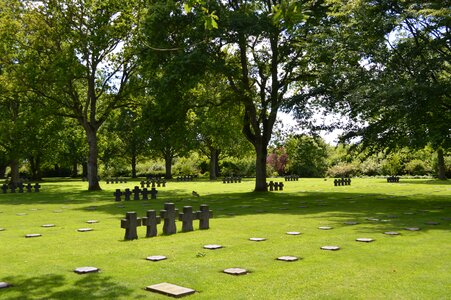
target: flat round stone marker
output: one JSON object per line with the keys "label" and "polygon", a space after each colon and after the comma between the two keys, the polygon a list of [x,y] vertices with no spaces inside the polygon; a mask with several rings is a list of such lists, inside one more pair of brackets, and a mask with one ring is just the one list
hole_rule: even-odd
{"label": "flat round stone marker", "polygon": [[404,228],[405,230],[412,231],[417,231],[422,230],[420,228],[416,227],[408,227]]}
{"label": "flat round stone marker", "polygon": [[294,232],[286,232],[286,234],[291,235],[300,235],[301,233],[302,232],[298,232],[292,231]]}
{"label": "flat round stone marker", "polygon": [[329,230],[333,229],[333,227],[327,226],[322,226],[318,227],[318,229],[323,230]]}
{"label": "flat round stone marker", "polygon": [[346,221],[348,222],[344,222],[344,224],[349,225],[356,225],[360,223],[353,221]]}
{"label": "flat round stone marker", "polygon": [[394,231],[387,231],[389,232],[384,232],[384,234],[389,235],[399,235],[399,233]]}
{"label": "flat round stone marker", "polygon": [[222,271],[224,272],[224,273],[232,275],[244,275],[248,273],[249,272],[245,269],[239,268],[229,268]]}
{"label": "flat round stone marker", "polygon": [[96,220],[89,220],[87,221],[86,222],[86,223],[91,224],[97,223],[100,221]]}
{"label": "flat round stone marker", "polygon": [[428,222],[425,222],[426,225],[438,225],[441,223],[437,222],[432,221]]}
{"label": "flat round stone marker", "polygon": [[154,256],[150,256],[145,259],[147,260],[154,261],[158,261],[165,260],[168,258],[166,256],[158,255]]}
{"label": "flat round stone marker", "polygon": [[25,237],[28,238],[40,237],[43,235],[39,234],[26,234]]}
{"label": "flat round stone marker", "polygon": [[74,270],[75,273],[80,274],[84,274],[98,272],[101,270],[95,267],[79,267]]}
{"label": "flat round stone marker", "polygon": [[262,241],[266,241],[266,238],[263,238],[253,237],[248,239],[251,241],[255,241],[258,242]]}
{"label": "flat round stone marker", "polygon": [[7,288],[11,286],[12,285],[6,282],[0,282],[0,289],[5,288]]}
{"label": "flat round stone marker", "polygon": [[277,260],[289,262],[295,261],[299,260],[299,258],[294,256],[280,256],[282,257],[278,257]]}
{"label": "flat round stone marker", "polygon": [[55,224],[44,224],[40,226],[46,228],[52,227],[55,227]]}
{"label": "flat round stone marker", "polygon": [[15,215],[20,216],[24,216],[28,214],[26,213],[18,213]]}
{"label": "flat round stone marker", "polygon": [[79,232],[86,232],[91,231],[94,229],[90,228],[81,228],[76,230]]}
{"label": "flat round stone marker", "polygon": [[0,231],[4,231],[6,229],[4,228],[0,228]]}
{"label": "flat round stone marker", "polygon": [[324,250],[336,251],[340,249],[340,247],[338,246],[322,246],[321,249]]}
{"label": "flat round stone marker", "polygon": [[356,241],[361,242],[365,242],[367,243],[372,242],[375,240],[371,238],[357,238]]}
{"label": "flat round stone marker", "polygon": [[223,248],[223,246],[214,244],[210,244],[208,245],[204,245],[203,248],[206,249],[213,250]]}
{"label": "flat round stone marker", "polygon": [[168,283],[164,282],[164,283],[157,284],[145,287],[146,290],[170,296],[177,298],[189,295],[195,293],[195,290],[188,288],[183,287]]}

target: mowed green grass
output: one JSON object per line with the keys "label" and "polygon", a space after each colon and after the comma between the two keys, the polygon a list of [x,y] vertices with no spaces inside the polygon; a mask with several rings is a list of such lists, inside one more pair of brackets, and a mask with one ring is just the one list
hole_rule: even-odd
{"label": "mowed green grass", "polygon": [[[334,187],[332,180],[314,179],[302,179],[296,182],[286,182],[283,192],[253,193],[254,182],[250,180],[234,184],[224,184],[220,182],[169,182],[165,188],[159,188],[158,199],[146,201],[115,202],[112,194],[116,188],[133,188],[138,182],[109,185],[102,183],[102,192],[86,192],[86,183],[74,181],[43,182],[41,193],[0,194],[0,228],[5,228],[0,234],[0,280],[12,283],[13,287],[0,290],[0,299],[138,299],[143,298],[164,299],[168,297],[144,291],[145,286],[166,282],[195,289],[192,299],[451,299],[451,187],[450,183],[431,180],[402,180],[397,184],[388,184],[382,179],[353,179],[351,187]],[[208,204],[215,213],[208,230],[198,230],[197,220],[193,232],[164,236],[159,224],[159,237],[145,238],[145,227],[138,228],[139,240],[123,241],[125,230],[120,228],[120,221],[127,211],[136,211],[141,218],[148,209],[161,210],[165,202],[174,202],[180,210],[187,204],[197,210],[200,204]],[[77,275],[72,270],[83,266],[94,266],[101,269],[101,273]],[[232,266],[250,270],[249,275],[235,276],[225,274],[221,271]],[[151,255],[166,255],[168,260],[153,263],[144,259]],[[297,256],[301,260],[294,262],[276,261],[277,256]],[[217,250],[203,250],[205,244],[220,244],[225,248]],[[340,251],[323,251],[320,246],[335,245],[342,247]],[[358,243],[355,238],[366,237],[376,239],[371,243]],[[250,242],[249,237],[267,237],[265,242]],[[93,232],[80,233],[77,228],[92,227]],[[405,231],[403,227],[421,227],[419,232]],[[40,233],[43,237],[25,238],[27,233]],[[287,231],[300,231],[302,235],[294,236],[286,235]],[[384,235],[385,231],[399,231],[399,236]],[[344,225],[345,221],[358,221],[359,225]],[[54,223],[54,228],[41,228],[42,224]],[[333,230],[319,230],[318,226],[332,226]],[[193,189],[201,195],[198,199],[191,196]],[[86,224],[87,220],[99,220],[98,224]],[[430,221],[437,221],[440,225],[425,225]],[[181,231],[181,221],[176,225]]]}

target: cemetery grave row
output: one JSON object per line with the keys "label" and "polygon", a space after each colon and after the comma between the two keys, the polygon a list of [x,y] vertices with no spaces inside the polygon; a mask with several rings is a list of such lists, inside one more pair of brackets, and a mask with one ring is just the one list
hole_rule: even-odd
{"label": "cemetery grave row", "polygon": [[391,177],[387,177],[387,183],[399,183],[399,179],[401,178],[394,176],[389,176]]}
{"label": "cemetery grave row", "polygon": [[347,186],[351,185],[351,178],[342,178],[340,179],[335,179],[334,182],[334,186]]}
{"label": "cemetery grave row", "polygon": [[180,176],[176,177],[176,181],[192,181],[199,176],[195,175],[182,175],[184,176]]}
{"label": "cemetery grave row", "polygon": [[267,183],[267,187],[269,188],[269,191],[283,191],[284,184],[282,183],[284,182],[277,182],[269,181],[271,182]]}
{"label": "cemetery grave row", "polygon": [[202,204],[199,211],[193,212],[192,206],[184,206],[182,213],[178,213],[178,209],[176,209],[174,203],[164,203],[164,210],[160,210],[160,214],[158,217],[155,210],[147,210],[146,217],[138,218],[136,212],[127,212],[125,219],[121,219],[121,228],[126,229],[124,239],[129,240],[138,239],[137,231],[137,227],[141,226],[146,226],[147,230],[146,233],[146,237],[153,237],[157,235],[157,225],[160,224],[162,219],[164,220],[163,230],[163,234],[168,235],[177,233],[176,220],[182,221],[182,232],[186,232],[193,231],[193,220],[199,220],[199,230],[209,229],[209,219],[213,217],[213,213],[206,204]]}
{"label": "cemetery grave row", "polygon": [[111,184],[109,183],[113,184],[116,183],[114,184],[123,183],[127,183],[127,179],[125,178],[121,178],[116,177],[116,178],[112,179],[114,178],[107,178],[106,180],[106,184]]}
{"label": "cemetery grave row", "polygon": [[297,175],[288,175],[284,177],[285,181],[297,181],[299,180],[299,176]]}
{"label": "cemetery grave row", "polygon": [[142,181],[140,182],[141,188],[147,187],[148,189],[151,185],[152,188],[159,187],[166,187],[166,181],[167,180],[158,178],[159,179],[153,179],[145,181]]}
{"label": "cemetery grave row", "polygon": [[242,179],[242,178],[238,176],[239,177],[235,177],[231,176],[233,177],[225,177],[224,176],[223,181],[224,185],[226,183],[241,183]]}
{"label": "cemetery grave row", "polygon": [[158,191],[153,186],[150,191],[146,188],[141,189],[137,186],[135,186],[133,190],[126,188],[124,192],[123,191],[122,193],[120,189],[116,189],[116,191],[112,194],[115,196],[115,200],[116,202],[120,202],[121,200],[121,196],[124,196],[126,202],[127,201],[131,201],[130,197],[133,193],[133,200],[140,200],[140,195],[142,195],[142,200],[149,200],[148,196],[149,194],[151,195],[151,199],[157,199],[157,195]]}
{"label": "cemetery grave row", "polygon": [[3,193],[7,193],[9,188],[11,193],[16,193],[16,191],[17,189],[19,193],[24,193],[24,189],[26,189],[30,194],[32,191],[36,192],[40,192],[40,190],[41,186],[37,183],[33,185],[30,183],[29,183],[26,185],[24,185],[21,181],[20,183],[14,184],[3,184],[1,188],[3,192]]}

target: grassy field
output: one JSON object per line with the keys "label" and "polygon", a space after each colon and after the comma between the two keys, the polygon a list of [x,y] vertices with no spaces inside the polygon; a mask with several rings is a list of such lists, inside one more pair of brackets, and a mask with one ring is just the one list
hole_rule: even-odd
{"label": "grassy field", "polygon": [[[159,188],[158,200],[114,202],[113,191],[117,188],[133,188],[138,182],[110,185],[102,184],[103,192],[86,192],[86,183],[76,181],[42,182],[42,193],[0,194],[0,228],[5,228],[0,233],[0,280],[14,285],[10,288],[0,289],[0,299],[164,299],[168,298],[143,290],[146,286],[167,282],[194,289],[197,293],[187,298],[198,299],[451,299],[451,183],[431,180],[402,180],[396,184],[388,184],[382,179],[353,179],[352,186],[334,188],[332,180],[314,179],[302,179],[297,182],[286,182],[283,192],[253,193],[254,181],[232,184],[217,182],[169,182],[165,188]],[[138,228],[139,240],[123,241],[124,229],[120,229],[120,221],[127,211],[136,211],[141,218],[148,209],[161,210],[165,202],[174,202],[180,210],[187,204],[198,210],[200,204],[208,204],[215,213],[208,230],[198,230],[197,220],[193,232],[163,236],[161,223],[158,237],[145,238],[145,227]],[[226,275],[221,270],[233,267],[246,268],[251,273],[241,276]],[[93,266],[101,269],[100,273],[77,275],[72,270],[83,266]],[[298,256],[300,260],[293,262],[276,261],[277,257],[285,255]],[[169,259],[159,262],[151,262],[144,259],[151,255],[165,255]],[[220,244],[225,248],[217,250],[202,249],[205,244]],[[339,251],[323,251],[320,246],[335,245],[342,247]],[[361,243],[354,240],[361,237],[374,238],[373,243]],[[265,237],[265,242],[249,242],[250,237]],[[40,233],[43,237],[25,238],[27,233]],[[92,227],[92,232],[77,232],[77,228]],[[385,231],[397,231],[401,235],[395,236],[384,235]],[[420,227],[421,231],[406,231],[404,227]],[[287,235],[287,231],[300,231],[300,236]],[[41,228],[42,224],[55,223],[53,228]],[[319,230],[318,226],[332,226],[332,230]],[[192,189],[200,194],[199,198],[191,197]],[[345,221],[357,221],[358,225],[345,225]],[[97,224],[87,224],[86,220],[99,220]],[[439,225],[425,225],[429,221],[439,222]],[[181,231],[181,221],[176,225]]]}

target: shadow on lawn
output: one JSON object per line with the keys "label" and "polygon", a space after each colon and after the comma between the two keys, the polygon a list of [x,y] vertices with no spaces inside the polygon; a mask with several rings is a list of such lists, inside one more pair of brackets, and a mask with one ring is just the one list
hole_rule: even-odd
{"label": "shadow on lawn", "polygon": [[[74,282],[72,286],[68,285],[65,277],[61,275],[49,274],[36,277],[26,277],[22,276],[8,277],[3,279],[14,286],[4,289],[0,293],[1,297],[7,299],[15,299],[19,300],[30,299],[115,299],[129,295],[133,292],[129,288],[119,285],[112,281],[111,277],[105,276],[101,273],[96,274],[78,275],[74,273],[74,276],[79,276],[79,279]],[[63,290],[60,289],[61,285],[65,287]]]}

